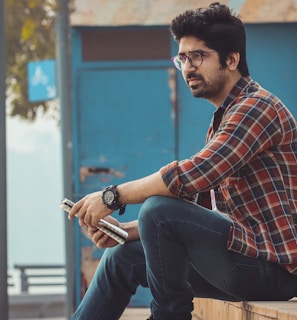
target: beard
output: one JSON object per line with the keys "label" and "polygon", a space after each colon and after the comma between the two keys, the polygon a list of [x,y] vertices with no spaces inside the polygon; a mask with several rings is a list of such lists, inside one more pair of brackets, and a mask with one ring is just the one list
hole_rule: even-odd
{"label": "beard", "polygon": [[[191,91],[193,96],[197,98],[203,98],[209,100],[211,100],[215,98],[221,94],[226,83],[226,79],[224,69],[221,67],[222,68],[218,69],[215,75],[207,79],[202,75],[198,73],[193,72],[188,74],[186,78],[186,80],[187,84]],[[192,80],[196,80],[199,82],[196,84],[191,85],[188,83]]]}

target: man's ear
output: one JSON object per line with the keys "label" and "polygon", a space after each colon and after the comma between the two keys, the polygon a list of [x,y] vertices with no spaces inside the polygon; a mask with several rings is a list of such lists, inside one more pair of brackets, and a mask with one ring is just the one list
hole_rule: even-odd
{"label": "man's ear", "polygon": [[228,56],[226,62],[228,68],[233,71],[237,69],[240,59],[240,53],[238,52],[231,52]]}

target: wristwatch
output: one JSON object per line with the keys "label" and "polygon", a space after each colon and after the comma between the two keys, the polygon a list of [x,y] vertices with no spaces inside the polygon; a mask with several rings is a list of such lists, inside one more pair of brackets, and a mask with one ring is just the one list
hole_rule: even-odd
{"label": "wristwatch", "polygon": [[127,205],[124,205],[120,204],[119,199],[119,193],[116,185],[112,185],[103,189],[102,200],[105,205],[110,209],[112,210],[116,210],[120,209],[119,215],[124,214],[126,206]]}

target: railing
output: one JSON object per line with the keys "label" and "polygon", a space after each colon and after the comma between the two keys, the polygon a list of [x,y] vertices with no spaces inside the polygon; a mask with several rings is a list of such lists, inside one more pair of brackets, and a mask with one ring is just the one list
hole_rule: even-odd
{"label": "railing", "polygon": [[[54,286],[65,290],[66,284],[66,273],[64,265],[33,265],[17,264],[13,267],[20,272],[20,287],[21,293],[28,293],[31,287],[43,287]],[[9,286],[13,286],[9,280],[10,277],[8,275],[8,282]]]}
{"label": "railing", "polygon": [[12,277],[12,275],[8,274],[7,278],[8,278],[7,286],[9,287],[13,287],[14,285]]}

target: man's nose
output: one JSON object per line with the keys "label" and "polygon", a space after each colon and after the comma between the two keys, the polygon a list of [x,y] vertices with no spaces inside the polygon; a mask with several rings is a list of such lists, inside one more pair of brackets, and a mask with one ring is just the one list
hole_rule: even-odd
{"label": "man's nose", "polygon": [[189,57],[186,57],[185,60],[183,68],[183,71],[192,71],[194,69],[196,70],[197,68],[193,66],[192,65],[190,62]]}

